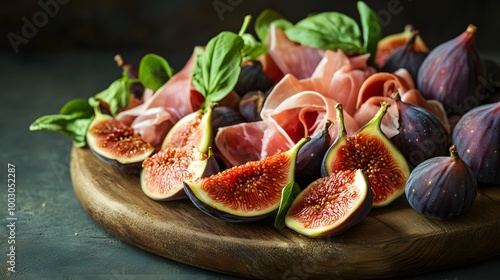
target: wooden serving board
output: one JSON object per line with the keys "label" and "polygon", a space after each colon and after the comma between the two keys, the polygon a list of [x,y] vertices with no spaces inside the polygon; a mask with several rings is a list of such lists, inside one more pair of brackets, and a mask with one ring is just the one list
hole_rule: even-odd
{"label": "wooden serving board", "polygon": [[156,202],[145,196],[141,190],[138,176],[125,174],[97,159],[88,149],[74,147],[71,156],[71,176],[75,193],[81,205],[91,218],[111,234],[124,241],[142,249],[169,259],[204,269],[239,276],[267,279],[310,278],[372,278],[411,275],[454,267],[500,255],[500,187],[481,187],[472,208],[459,218],[449,221],[436,221],[425,218],[410,207],[404,196],[384,208],[373,209],[369,216],[362,222],[341,235],[322,239],[311,239],[300,235],[288,229],[279,230],[274,227],[272,217],[255,223],[226,223],[206,215],[199,210],[188,200]]}

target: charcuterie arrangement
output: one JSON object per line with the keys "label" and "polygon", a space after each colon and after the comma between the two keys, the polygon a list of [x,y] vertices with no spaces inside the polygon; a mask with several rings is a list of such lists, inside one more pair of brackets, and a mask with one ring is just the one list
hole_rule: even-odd
{"label": "charcuterie arrangement", "polygon": [[485,185],[500,185],[500,84],[498,63],[480,56],[474,44],[477,27],[470,23],[456,38],[447,38],[432,49],[425,44],[425,31],[408,24],[401,33],[382,36],[382,28],[374,11],[363,2],[358,1],[359,22],[347,15],[334,11],[310,15],[293,24],[274,10],[265,9],[253,21],[254,33],[248,30],[252,22],[252,16],[245,17],[238,31],[222,31],[202,46],[195,46],[191,55],[181,69],[174,70],[163,57],[152,53],[144,55],[136,67],[119,55],[114,58],[123,74],[107,88],[87,99],[79,98],[67,102],[57,114],[43,116],[31,123],[30,130],[53,130],[70,137],[75,147],[91,150],[100,160],[116,167],[116,172],[132,173],[140,177],[140,188],[149,199],[168,204],[170,200],[187,199],[208,216],[232,223],[255,222],[274,215],[274,225],[278,230],[286,227],[311,238],[341,234],[365,219],[374,207],[385,207],[404,195],[413,209],[431,219],[452,219],[467,211],[474,202],[478,189]]}

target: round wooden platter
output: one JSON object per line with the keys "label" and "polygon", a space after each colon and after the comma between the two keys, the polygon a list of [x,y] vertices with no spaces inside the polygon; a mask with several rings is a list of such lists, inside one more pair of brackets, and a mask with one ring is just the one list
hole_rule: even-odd
{"label": "round wooden platter", "polygon": [[169,259],[200,268],[237,276],[266,279],[287,279],[291,277],[308,278],[374,278],[411,275],[454,267],[492,257],[500,254],[500,187],[482,187],[471,209],[465,214],[451,221],[436,221],[428,219],[414,211],[403,197],[386,207],[374,209],[366,219],[341,235],[322,239],[311,239],[300,235],[288,229],[279,230],[273,226],[273,217],[252,223],[226,223],[206,215],[199,210],[188,200],[157,202],[146,197],[141,190],[138,176],[126,174],[96,158],[89,149],[73,147],[71,158],[71,175],[74,191],[82,207],[94,221],[117,238],[142,249]]}

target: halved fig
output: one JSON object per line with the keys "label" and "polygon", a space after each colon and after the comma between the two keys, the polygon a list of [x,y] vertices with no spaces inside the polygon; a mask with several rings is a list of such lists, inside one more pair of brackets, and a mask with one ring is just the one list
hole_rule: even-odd
{"label": "halved fig", "polygon": [[410,172],[408,164],[405,158],[395,145],[390,141],[382,131],[380,127],[382,119],[390,105],[386,102],[382,102],[379,110],[375,116],[364,126],[352,136],[347,137],[344,124],[342,107],[339,103],[336,108],[337,112],[338,126],[339,130],[337,138],[325,155],[323,162],[323,175],[327,176],[339,171],[346,170],[353,170],[362,169],[368,179],[373,195],[373,207],[381,207],[389,204],[404,193],[405,184],[409,176]]}
{"label": "halved fig", "polygon": [[140,136],[134,133],[134,129],[113,118],[111,115],[103,114],[96,106],[95,111],[95,116],[88,128],[86,135],[86,140],[90,149],[98,158],[107,163],[118,168],[127,173],[140,174],[142,162],[149,156],[154,153],[155,149],[152,145],[143,140]]}
{"label": "halved fig", "polygon": [[190,149],[182,148],[165,148],[143,161],[143,169],[140,176],[141,188],[146,195],[153,200],[164,201],[186,198],[183,186],[184,180],[191,180],[211,175],[215,173],[219,172],[219,167],[210,150],[208,154],[201,153],[196,147]]}
{"label": "halved fig", "polygon": [[161,149],[170,148],[190,148],[194,146],[204,153],[207,152],[212,140],[212,129],[211,122],[213,110],[215,103],[205,109],[201,109],[184,116],[177,122],[174,125],[167,134],[162,144]]}
{"label": "halved fig", "polygon": [[208,177],[190,181],[186,180],[184,187],[185,191],[195,206],[208,215],[229,222],[249,222],[263,219],[276,211],[279,207],[283,188],[294,179],[295,167],[297,154],[303,144],[309,141],[309,136],[302,139],[289,150],[272,155],[257,161],[250,161],[243,165],[233,167]]}
{"label": "halved fig", "polygon": [[313,182],[302,191],[295,199],[285,217],[285,223],[287,227],[299,233],[309,237],[323,237],[341,234],[353,226],[364,220],[372,208],[373,199],[371,190],[368,181],[360,168],[356,170],[346,170],[335,172],[327,177],[320,178]]}

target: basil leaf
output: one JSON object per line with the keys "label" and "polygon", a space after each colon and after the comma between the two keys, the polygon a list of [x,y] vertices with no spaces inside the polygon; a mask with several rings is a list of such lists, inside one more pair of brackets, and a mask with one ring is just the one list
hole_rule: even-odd
{"label": "basil leaf", "polygon": [[252,34],[244,33],[246,34],[240,35],[244,42],[244,45],[241,51],[243,56],[243,59],[247,60],[251,60],[255,59],[263,54],[267,53],[267,47],[260,42],[259,42],[254,38]]}
{"label": "basil leaf", "polygon": [[285,216],[294,200],[300,192],[301,190],[298,184],[293,181],[291,181],[283,188],[282,193],[280,204],[275,220],[274,224],[276,228],[281,229],[285,227]]}
{"label": "basil leaf", "polygon": [[329,49],[334,50],[339,49],[347,53],[360,53],[363,49],[360,37],[360,32],[358,24],[351,18],[343,14],[335,12],[324,12],[304,18],[293,26],[285,30],[287,37],[291,40],[307,46],[324,49]]}
{"label": "basil leaf", "polygon": [[139,67],[139,79],[145,88],[149,88],[155,91],[166,83],[172,76],[172,71],[167,61],[163,58],[155,54],[149,53],[151,54],[147,54],[141,59]]}
{"label": "basil leaf", "polygon": [[119,109],[124,108],[129,104],[130,98],[130,92],[129,81],[127,77],[123,77],[116,80],[106,89],[102,91],[95,96],[96,99],[109,105],[110,113],[115,117]]}
{"label": "basil leaf", "polygon": [[267,45],[268,35],[269,26],[275,21],[280,19],[284,19],[280,14],[275,11],[271,9],[264,9],[257,17],[254,26],[255,31],[260,41]]}
{"label": "basil leaf", "polygon": [[285,19],[278,19],[272,22],[278,29],[285,30],[294,26],[291,22]]}
{"label": "basil leaf", "polygon": [[59,132],[67,136],[72,140],[74,145],[78,147],[82,147],[86,145],[86,132],[94,116],[94,111],[86,99],[74,99],[65,104],[61,109],[59,114],[49,115],[42,116],[34,121],[29,128],[32,131],[43,130],[47,130]]}
{"label": "basil leaf", "polygon": [[234,87],[238,79],[241,68],[240,65],[242,61],[242,55],[241,51],[244,43],[242,38],[238,35],[228,31],[223,31],[209,41],[204,51],[198,46],[195,64],[192,74],[194,87],[205,97],[205,104],[209,104],[220,100],[230,93]]}
{"label": "basil leaf", "polygon": [[367,4],[362,1],[358,1],[357,6],[360,17],[363,34],[363,45],[365,52],[370,53],[369,62],[373,64],[375,60],[376,51],[378,43],[381,37],[382,32],[382,28],[377,15]]}

